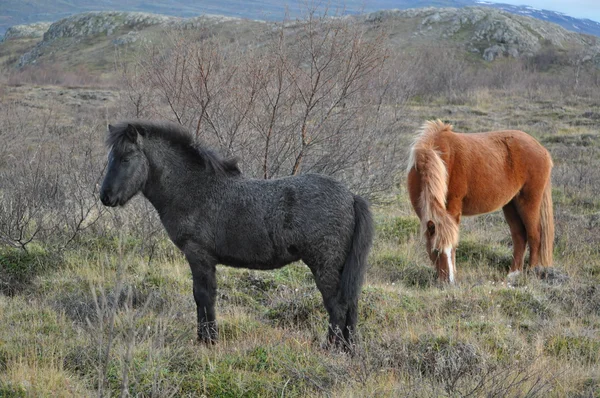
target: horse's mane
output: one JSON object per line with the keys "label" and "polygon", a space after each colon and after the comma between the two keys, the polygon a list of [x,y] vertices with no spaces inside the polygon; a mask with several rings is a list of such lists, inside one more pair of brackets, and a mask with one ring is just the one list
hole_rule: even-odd
{"label": "horse's mane", "polygon": [[417,132],[412,144],[407,167],[407,171],[410,171],[410,169],[417,166],[415,156],[416,150],[423,149],[436,149],[435,140],[440,133],[444,131],[452,131],[453,125],[442,122],[439,118],[435,121],[431,120],[426,121]]}
{"label": "horse's mane", "polygon": [[452,125],[444,123],[439,119],[435,121],[426,121],[419,130],[411,147],[408,165],[408,172],[413,168],[420,175],[422,188],[419,203],[421,211],[421,226],[422,234],[426,234],[428,221],[433,221],[436,227],[436,231],[433,241],[433,247],[439,249],[456,245],[458,241],[458,226],[446,211],[446,201],[448,190],[448,170],[439,153],[436,140],[439,134],[445,131],[452,132]]}
{"label": "horse's mane", "polygon": [[223,158],[215,152],[202,146],[198,143],[190,132],[181,126],[172,123],[143,121],[136,120],[132,121],[125,121],[117,123],[109,128],[108,134],[106,140],[106,144],[109,148],[120,144],[123,140],[130,125],[139,134],[144,137],[153,139],[157,138],[166,142],[170,145],[181,149],[203,165],[213,170],[216,174],[237,176],[241,174],[236,158]]}

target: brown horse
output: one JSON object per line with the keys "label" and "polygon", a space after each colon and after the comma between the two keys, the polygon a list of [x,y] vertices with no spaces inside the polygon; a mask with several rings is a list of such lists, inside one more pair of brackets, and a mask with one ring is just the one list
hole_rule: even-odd
{"label": "brown horse", "polygon": [[501,207],[509,225],[513,243],[513,262],[509,272],[518,272],[523,269],[525,250],[528,243],[530,252],[530,266],[552,266],[554,230],[550,175],[553,164],[549,152],[536,140],[522,131],[511,130],[483,133],[465,134],[453,132],[452,126],[438,120],[426,122],[420,130],[411,148],[408,169],[408,189],[412,205],[421,221],[421,232],[426,240],[427,252],[436,267],[438,279],[454,283],[456,276],[455,252],[459,236],[460,217],[493,212]]}

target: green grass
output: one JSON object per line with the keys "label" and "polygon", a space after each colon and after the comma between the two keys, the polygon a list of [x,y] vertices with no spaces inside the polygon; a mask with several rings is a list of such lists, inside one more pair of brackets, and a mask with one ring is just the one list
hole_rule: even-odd
{"label": "green grass", "polygon": [[33,278],[40,273],[46,271],[56,268],[60,262],[60,257],[40,246],[34,244],[26,251],[22,249],[0,247],[0,292],[7,294],[13,294],[26,288]]}
{"label": "green grass", "polygon": [[[103,387],[108,395],[118,395],[126,375],[130,395],[170,394],[190,396],[200,393],[210,396],[343,396],[351,390],[362,394],[428,396],[440,394],[460,395],[474,389],[483,395],[506,389],[516,395],[535,387],[532,380],[537,380],[544,396],[560,396],[577,391],[596,391],[595,370],[599,361],[597,337],[585,331],[600,327],[600,313],[596,312],[598,293],[575,277],[558,286],[528,278],[514,288],[497,281],[497,268],[506,255],[506,248],[485,244],[467,235],[458,263],[461,277],[458,288],[438,286],[419,239],[414,218],[393,217],[382,224],[372,257],[372,267],[360,300],[358,347],[355,357],[322,349],[328,318],[309,269],[298,263],[275,271],[263,272],[219,267],[218,321],[220,342],[214,347],[204,347],[195,342],[195,308],[191,292],[191,275],[183,258],[162,253],[149,264],[139,254],[136,239],[117,242],[123,254],[117,254],[112,240],[85,245],[65,255],[58,268],[43,269],[31,279],[26,293],[0,297],[0,391],[6,396],[93,395],[100,382],[99,364],[106,364]],[[557,364],[565,360],[580,376],[576,381],[568,382]],[[122,272],[122,298],[115,301],[117,271]],[[112,330],[108,317],[113,306],[117,305]],[[501,376],[511,374],[516,385],[508,385]],[[112,335],[113,342],[107,358],[104,351]],[[97,302],[104,319],[97,318]]]}
{"label": "green grass", "polygon": [[[570,146],[570,138],[553,138],[543,141],[555,157],[555,183],[553,191],[557,231],[555,250],[555,268],[569,277],[556,283],[528,275],[508,285],[505,274],[513,256],[508,228],[500,213],[463,220],[457,254],[458,286],[438,285],[419,233],[419,223],[407,198],[403,180],[386,205],[373,206],[377,229],[366,280],[360,300],[356,354],[352,356],[324,349],[328,317],[309,268],[300,262],[274,271],[256,271],[218,266],[217,314],[219,326],[219,343],[208,348],[195,342],[196,309],[192,293],[191,273],[185,259],[164,236],[157,237],[151,256],[147,239],[123,228],[123,233],[84,234],[59,256],[41,244],[33,244],[28,252],[2,247],[0,258],[0,396],[19,397],[97,396],[102,381],[105,396],[119,396],[125,379],[130,396],[347,396],[474,396],[535,396],[540,397],[599,396],[600,262],[594,173],[585,186],[579,186],[571,156],[574,150],[592,151],[595,146]],[[538,137],[581,137],[600,126],[571,125],[567,119],[551,116],[550,103],[567,108],[567,113],[580,116],[594,105],[581,97],[572,110],[558,99],[529,100],[511,93],[490,91],[473,94],[463,106],[448,105],[444,99],[409,103],[407,125],[417,126],[427,117],[442,117],[471,131],[492,130],[500,125],[531,131]],[[594,171],[594,157],[580,156],[581,162],[591,162]]]}

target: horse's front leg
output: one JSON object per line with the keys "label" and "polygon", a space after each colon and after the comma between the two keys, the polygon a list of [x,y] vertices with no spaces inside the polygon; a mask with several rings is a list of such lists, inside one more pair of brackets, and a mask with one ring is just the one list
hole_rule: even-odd
{"label": "horse's front leg", "polygon": [[195,253],[185,253],[191,268],[193,279],[193,293],[197,308],[197,329],[198,341],[208,344],[213,344],[217,341],[218,333],[216,322],[215,309],[215,303],[217,287],[216,278],[216,262],[205,256],[199,255]]}

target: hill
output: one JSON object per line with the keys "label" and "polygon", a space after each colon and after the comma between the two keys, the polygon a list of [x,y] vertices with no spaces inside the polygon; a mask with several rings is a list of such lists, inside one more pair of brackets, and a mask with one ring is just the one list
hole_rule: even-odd
{"label": "hill", "polygon": [[[9,29],[5,42],[0,43],[0,59],[6,67],[21,67],[41,64],[57,66],[65,70],[83,67],[88,70],[106,74],[113,69],[116,48],[125,58],[145,43],[159,43],[167,32],[178,30],[187,35],[197,35],[202,31],[222,37],[224,41],[238,45],[260,44],[266,34],[279,23],[220,16],[209,16],[186,18],[144,13],[114,12],[88,12],[65,18],[50,25],[42,24],[20,26]],[[567,31],[558,25],[528,17],[516,15],[492,8],[468,7],[464,8],[430,8],[380,11],[353,17],[369,31],[375,32],[382,28],[390,38],[390,47],[397,53],[409,51],[417,46],[435,44],[442,47],[462,49],[465,56],[487,61],[491,61],[499,57],[531,57],[551,47],[562,52],[577,51],[585,55],[585,59],[600,63],[600,38]],[[294,24],[286,28],[293,35]]]}
{"label": "hill", "polygon": [[[534,18],[521,16],[495,9],[479,7],[453,8],[429,8],[382,11],[369,14],[366,18],[366,22],[379,21],[387,21],[394,26],[392,33],[396,42],[407,45],[416,41],[427,41],[433,43],[455,44],[469,52],[480,56],[488,62],[500,56],[518,57],[523,56],[532,56],[540,51],[547,44],[566,50],[570,48],[584,48],[593,55],[600,53],[600,42],[597,38],[570,32],[555,24],[541,21]],[[406,30],[406,26],[411,26],[412,30]]]}
{"label": "hill", "polygon": [[[10,26],[45,21],[53,21],[76,14],[89,11],[129,11],[153,13],[182,17],[191,17],[208,14],[215,14],[243,18],[276,21],[282,21],[287,15],[294,18],[302,15],[303,6],[301,1],[282,2],[274,0],[257,1],[253,0],[244,2],[242,7],[237,1],[222,1],[210,0],[199,3],[191,0],[163,0],[148,2],[137,0],[116,1],[112,0],[73,0],[57,2],[45,0],[33,0],[25,2],[18,0],[5,0],[0,5],[0,34],[4,33]],[[450,7],[483,6],[501,9],[516,14],[530,16],[543,20],[556,23],[572,31],[600,36],[600,22],[584,19],[574,18],[559,12],[535,9],[527,6],[517,6],[478,0],[373,0],[366,2],[359,0],[348,0],[343,2],[332,2],[334,9],[336,4],[349,14],[355,14],[390,9],[403,9],[429,7]]]}

